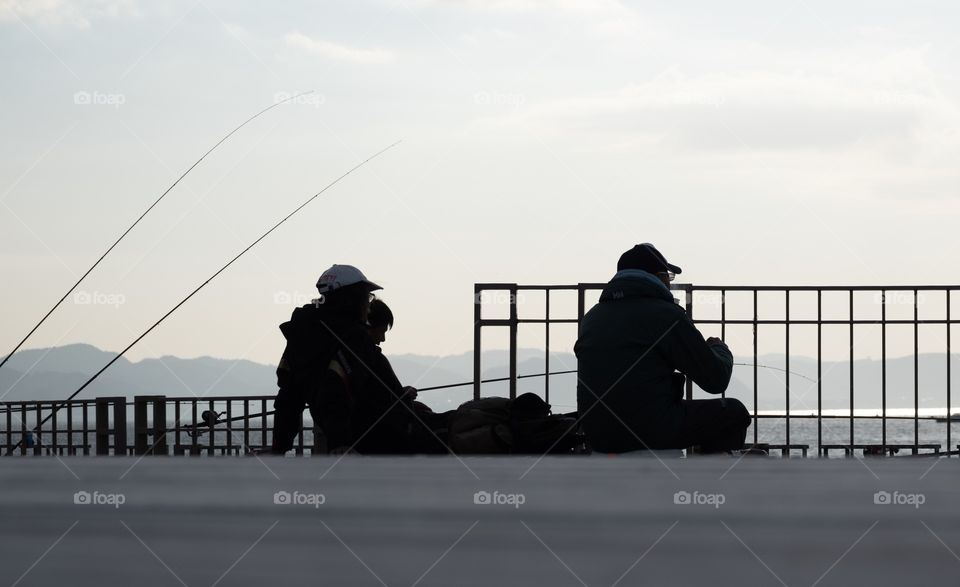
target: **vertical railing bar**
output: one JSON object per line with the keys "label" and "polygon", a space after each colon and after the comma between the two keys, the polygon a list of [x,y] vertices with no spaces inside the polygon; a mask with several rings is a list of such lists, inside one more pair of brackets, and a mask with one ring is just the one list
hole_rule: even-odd
{"label": "vertical railing bar", "polygon": [[[726,295],[726,290],[721,290],[721,338],[725,343],[726,323],[725,301]],[[726,397],[726,390],[724,390],[721,395],[722,399]]]}
{"label": "vertical railing bar", "polygon": [[855,420],[854,416],[855,398],[854,391],[855,381],[854,358],[854,292],[851,288],[849,292],[849,340],[850,344],[849,353],[849,380],[850,384],[849,399],[849,408],[850,434],[849,432],[850,454],[852,455],[855,442]]}
{"label": "vertical railing bar", "polygon": [[753,425],[754,445],[758,444],[758,429],[759,425],[758,412],[758,292],[755,288],[753,292]]}
{"label": "vertical railing bar", "polygon": [[228,453],[232,452],[233,443],[232,442],[232,427],[233,423],[231,422],[232,414],[232,400],[228,399],[226,402],[226,422],[227,426],[226,443],[227,451]]}
{"label": "vertical railing bar", "polygon": [[267,422],[266,418],[267,406],[267,400],[263,398],[261,400],[261,443],[263,448],[265,449],[269,446],[267,442]]}
{"label": "vertical railing bar", "polygon": [[37,421],[36,430],[37,434],[34,440],[34,455],[42,455],[42,443],[43,445],[42,436],[43,432],[41,423],[42,421],[42,403],[37,401],[36,408],[36,423]]}
{"label": "vertical railing bar", "polygon": [[83,447],[84,455],[89,455],[89,425],[88,416],[89,402],[84,401],[82,404],[82,417],[83,439]]}
{"label": "vertical railing bar", "polygon": [[66,414],[67,412],[67,454],[70,455],[73,451],[73,412],[75,405],[71,403],[67,406]]}
{"label": "vertical railing bar", "polygon": [[786,428],[785,443],[788,449],[789,454],[790,438],[790,343],[790,290],[785,288],[785,366],[786,404]]}
{"label": "vertical railing bar", "polygon": [[550,299],[551,289],[545,289],[545,365],[544,388],[545,402],[549,404],[550,396],[550,308]]}
{"label": "vertical railing bar", "polygon": [[[215,426],[210,426],[208,437],[208,455],[213,456],[215,453]],[[214,414],[216,414],[214,400],[210,399],[208,403],[208,409]],[[205,421],[205,425],[207,424]]]}
{"label": "vertical railing bar", "polygon": [[50,437],[48,453],[52,448],[53,454],[57,454],[58,440],[58,423],[57,419],[58,411],[53,409],[57,403],[51,401],[50,408],[52,412],[50,422],[51,426],[50,433]]}
{"label": "vertical railing bar", "polygon": [[512,284],[509,291],[510,295],[509,344],[510,349],[509,358],[509,397],[515,400],[517,393],[517,355],[518,317],[517,298],[518,290],[516,284]]}
{"label": "vertical railing bar", "polygon": [[[694,309],[693,296],[693,284],[687,284],[684,288],[685,293],[686,311],[687,315],[691,322],[694,322],[694,317],[693,313]],[[688,376],[686,379],[686,390],[685,395],[687,400],[691,400],[693,397],[693,382]]]}
{"label": "vertical railing bar", "polygon": [[951,401],[951,364],[952,360],[951,353],[951,297],[952,291],[948,289],[945,291],[946,299],[946,329],[947,327],[946,340],[947,368],[946,376],[947,380],[946,401],[947,405],[946,416],[946,450],[948,457],[952,451],[951,439],[951,433],[952,415],[951,410],[952,406]]}
{"label": "vertical railing bar", "polygon": [[182,446],[181,433],[182,428],[181,417],[181,402],[177,400],[174,400],[174,414],[175,418],[174,423],[174,453]]}
{"label": "vertical railing bar", "polygon": [[8,403],[6,406],[6,444],[4,448],[4,453],[6,453],[13,444],[12,441],[12,428],[13,424],[12,419],[12,414],[13,406]]}
{"label": "vertical railing bar", "polygon": [[243,425],[244,449],[245,451],[250,450],[250,440],[249,436],[250,432],[249,407],[249,399],[243,399],[243,414],[244,416]]}
{"label": "vertical railing bar", "polygon": [[473,380],[474,394],[474,400],[480,399],[481,393],[481,349],[482,293],[483,291],[480,286],[475,284],[474,301],[474,346],[473,369],[474,375]]}
{"label": "vertical railing bar", "polygon": [[196,433],[197,427],[197,415],[198,405],[197,407],[198,400],[194,398],[190,400],[192,413],[192,429],[194,432],[191,437],[191,455],[195,454],[199,451],[198,444],[198,438]]}
{"label": "vertical railing bar", "polygon": [[21,403],[21,438],[24,442],[21,442],[21,455],[27,455],[27,423],[26,425],[27,417],[27,410],[26,403]]}
{"label": "vertical railing bar", "polygon": [[914,307],[914,399],[914,453],[918,452],[919,438],[919,343],[918,345],[919,329],[918,294],[918,290],[914,289],[913,303]]}
{"label": "vertical railing bar", "polygon": [[822,435],[822,290],[817,290],[817,431],[818,455],[822,453],[823,440]]}
{"label": "vertical railing bar", "polygon": [[881,341],[882,387],[882,412],[881,416],[882,430],[882,446],[883,454],[887,454],[887,376],[886,353],[887,299],[887,291],[882,289],[881,296]]}

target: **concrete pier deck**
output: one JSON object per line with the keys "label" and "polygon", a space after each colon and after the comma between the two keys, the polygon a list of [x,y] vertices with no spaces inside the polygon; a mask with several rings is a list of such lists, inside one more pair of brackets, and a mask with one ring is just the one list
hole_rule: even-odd
{"label": "concrete pier deck", "polygon": [[960,580],[960,459],[820,459],[710,458],[670,459],[591,457],[554,458],[352,457],[342,458],[10,458],[0,461],[0,583],[8,585],[150,586],[177,585],[576,585],[956,585]]}

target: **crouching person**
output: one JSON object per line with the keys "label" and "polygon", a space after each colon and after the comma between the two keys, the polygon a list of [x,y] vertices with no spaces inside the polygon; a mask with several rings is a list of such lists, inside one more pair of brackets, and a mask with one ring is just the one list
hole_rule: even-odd
{"label": "crouching person", "polygon": [[683,400],[684,375],[710,394],[720,394],[726,390],[732,374],[733,359],[729,348],[718,338],[705,339],[670,293],[669,283],[682,269],[669,263],[654,246],[644,243],[621,255],[616,274],[603,290],[599,302],[583,317],[575,350],[578,361],[578,412],[588,440],[595,451],[615,453],[643,449],[679,449],[698,446],[701,452],[722,452],[742,449],[751,418],[745,406],[737,399]]}

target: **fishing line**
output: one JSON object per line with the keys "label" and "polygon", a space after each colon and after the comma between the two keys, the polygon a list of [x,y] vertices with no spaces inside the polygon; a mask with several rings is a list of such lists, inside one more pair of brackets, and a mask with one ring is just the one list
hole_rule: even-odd
{"label": "fishing line", "polygon": [[[251,249],[302,209],[356,170],[401,142],[397,141],[384,148],[365,159],[337,178],[297,207],[245,248],[198,286],[128,345],[67,398],[59,403],[33,430],[35,432],[41,430],[42,425],[51,419],[59,410],[80,393],[129,350],[220,274]],[[6,455],[10,456],[22,444],[22,439],[7,451]]]}
{"label": "fishing line", "polygon": [[75,290],[80,284],[126,236],[168,193],[213,151],[230,137],[246,125],[268,111],[284,103],[314,92],[311,90],[279,101],[261,110],[225,135],[179,176],[110,246],[83,274],[76,282],[33,327],[3,360],[0,364],[1,369],[8,361],[47,319]]}

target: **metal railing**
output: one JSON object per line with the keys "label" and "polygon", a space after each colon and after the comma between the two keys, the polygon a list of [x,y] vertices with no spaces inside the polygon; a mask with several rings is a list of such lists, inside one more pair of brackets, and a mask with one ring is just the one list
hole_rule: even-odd
{"label": "metal railing", "polygon": [[[673,284],[687,315],[700,327],[719,329],[720,338],[728,338],[728,328],[750,328],[752,332],[752,361],[738,364],[752,369],[752,406],[752,442],[788,455],[800,450],[805,456],[810,445],[798,441],[793,429],[794,422],[815,420],[817,454],[826,455],[832,450],[851,454],[892,454],[899,450],[941,452],[941,442],[921,442],[920,426],[938,418],[920,413],[919,327],[942,325],[945,329],[946,383],[942,391],[948,412],[944,429],[948,455],[952,450],[951,418],[951,326],[959,322],[950,317],[953,294],[960,286],[709,286]],[[0,449],[5,454],[15,446],[15,455],[229,455],[269,449],[273,435],[272,396],[168,397],[161,395],[135,396],[132,402],[122,396],[60,402],[56,400],[0,402]],[[573,285],[523,285],[511,283],[483,283],[475,284],[473,381],[437,387],[472,385],[475,399],[481,397],[482,383],[499,382],[501,378],[482,380],[483,329],[506,328],[508,333],[507,394],[515,398],[519,381],[542,376],[544,400],[551,402],[551,374],[575,374],[575,366],[565,365],[563,371],[551,371],[551,327],[565,324],[578,328],[588,308],[588,298],[603,289],[604,283],[581,283]],[[855,415],[858,398],[854,365],[856,342],[855,331],[868,325],[880,328],[882,378],[879,415]],[[888,326],[912,327],[913,389],[912,415],[889,415],[887,371]],[[844,326],[848,328],[847,355],[850,366],[846,415],[824,414],[823,328]],[[798,414],[791,408],[791,328],[816,327],[816,379],[816,413]],[[758,362],[759,330],[776,326],[783,327],[784,368],[782,388],[760,388],[758,371],[768,367]],[[544,373],[518,375],[518,331],[524,325],[543,325]],[[297,454],[326,454],[323,432],[310,426],[299,434],[294,447]],[[920,318],[919,296],[937,292],[945,297],[942,317]],[[543,292],[543,316],[520,316],[518,296],[527,292]],[[507,317],[493,318],[483,316],[485,293],[507,293]],[[897,318],[888,315],[888,293],[905,292],[911,301],[911,315]],[[760,422],[783,423],[783,444],[760,443]],[[888,435],[888,421],[913,422],[911,442],[892,442]],[[824,317],[824,295],[845,296],[846,318]],[[856,421],[880,421],[879,442],[865,442],[856,435]],[[847,421],[850,430],[840,442],[825,442],[824,422]],[[879,317],[866,318],[854,294],[875,293],[879,302]],[[760,311],[760,295],[782,296],[782,317],[771,317]],[[760,398],[770,398],[769,393],[785,399],[785,411],[780,414],[759,413]],[[746,318],[728,316],[728,293],[748,299]],[[575,310],[566,315],[555,316],[555,299],[562,291],[575,296]],[[815,313],[802,318],[796,307],[800,292],[815,297]],[[699,296],[713,296],[714,317],[703,317],[697,308],[706,305]],[[686,398],[694,398],[693,382],[687,381]],[[33,429],[54,412],[42,429]]]}
{"label": "metal railing", "polygon": [[[768,447],[780,449],[787,455],[794,450],[806,451],[807,445],[791,443],[791,421],[801,418],[815,418],[817,423],[816,442],[819,454],[828,455],[830,450],[842,450],[848,455],[860,450],[865,454],[892,454],[903,448],[916,454],[922,451],[940,452],[941,444],[920,442],[920,422],[939,418],[920,415],[919,331],[920,325],[943,325],[945,329],[946,383],[943,393],[946,403],[946,446],[951,448],[951,326],[960,322],[951,318],[952,295],[960,286],[716,286],[672,283],[671,290],[682,293],[683,299],[678,301],[695,324],[719,326],[721,338],[726,340],[728,326],[740,325],[752,327],[752,368],[753,389],[752,430],[753,444],[759,446],[759,422],[766,418],[783,419],[785,443]],[[604,289],[605,283],[581,283],[573,285],[525,285],[513,283],[477,283],[474,289],[474,398],[481,396],[482,330],[486,327],[508,328],[509,397],[516,397],[518,376],[517,372],[518,330],[524,324],[543,324],[545,372],[550,373],[551,325],[576,324],[577,330],[587,309],[587,295]],[[849,327],[849,414],[842,416],[823,414],[823,327],[833,325]],[[887,350],[889,324],[913,326],[913,414],[907,417],[888,415]],[[856,416],[855,329],[865,325],[879,326],[880,332],[882,381],[880,414],[876,416]],[[816,415],[791,414],[791,326],[816,326],[817,401]],[[758,363],[758,332],[762,326],[781,325],[784,330],[785,377],[782,390],[786,409],[782,415],[759,414],[759,393],[758,370],[765,367]],[[945,300],[943,318],[920,318],[918,301],[923,293],[941,292]],[[809,318],[791,317],[791,295],[794,291],[816,295],[816,316]],[[734,319],[727,316],[727,294],[738,291],[752,297],[752,316]],[[551,296],[563,291],[576,292],[576,316],[554,317],[551,313]],[[526,292],[542,292],[544,296],[544,312],[542,317],[519,316],[518,298]],[[895,444],[888,441],[888,420],[913,420],[913,442],[904,444]],[[828,292],[847,295],[847,318],[824,318],[823,295]],[[888,318],[888,295],[895,292],[906,293],[912,300],[912,316],[907,318]],[[856,443],[856,420],[880,419],[881,423],[880,443]],[[846,419],[849,423],[849,438],[843,443],[824,443],[824,420]],[[484,297],[492,292],[502,294],[510,306],[506,318],[487,318],[483,316]],[[783,318],[762,317],[757,297],[766,291],[782,295]],[[854,295],[859,292],[874,293],[879,304],[880,317],[872,319],[860,317]],[[701,319],[695,311],[697,294],[719,295],[719,317]],[[546,401],[550,401],[550,376],[544,378],[543,394]],[[687,379],[686,398],[693,399],[693,384]]]}
{"label": "metal railing", "polygon": [[[0,421],[5,424],[0,435],[0,450],[5,454],[15,446],[14,455],[89,455],[114,456],[147,455],[203,456],[248,454],[270,449],[273,433],[272,407],[274,396],[169,397],[161,395],[135,396],[132,402],[123,396],[69,401],[12,401],[0,403]],[[298,433],[293,449],[297,455],[326,454],[325,437],[319,430],[309,427]],[[57,412],[40,429],[35,426],[52,412]]]}

